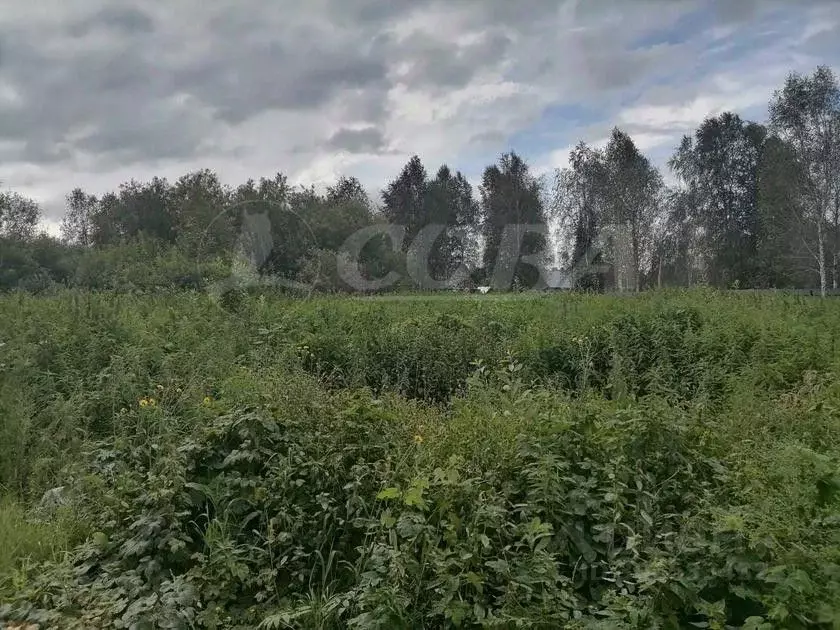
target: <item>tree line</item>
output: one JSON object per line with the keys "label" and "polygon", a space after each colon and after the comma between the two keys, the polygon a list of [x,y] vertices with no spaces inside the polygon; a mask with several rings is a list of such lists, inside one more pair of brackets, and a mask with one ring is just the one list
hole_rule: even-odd
{"label": "tree line", "polygon": [[[250,217],[265,218],[262,251],[254,262],[262,274],[277,274],[309,283],[323,291],[351,290],[337,271],[335,257],[352,233],[384,223],[403,225],[406,238],[395,247],[382,233],[366,241],[359,258],[364,275],[375,278],[396,270],[403,279],[391,288],[416,288],[417,282],[405,274],[405,253],[428,225],[443,226],[426,255],[431,279],[445,279],[463,267],[469,272],[461,284],[486,284],[505,249],[505,226],[529,224],[553,225],[553,234],[523,233],[521,254],[545,253],[544,268],[579,269],[582,263],[620,263],[626,273],[604,270],[574,275],[575,286],[626,290],[703,284],[724,288],[819,288],[823,294],[840,283],[840,86],[832,69],[821,65],[810,75],[791,73],[769,101],[767,123],[748,121],[731,111],[707,117],[691,135],[684,136],[665,166],[675,183],[667,186],[662,172],[639,150],[630,134],[616,127],[603,149],[580,142],[571,153],[567,164],[549,177],[537,177],[522,156],[511,150],[485,168],[476,191],[463,174],[445,164],[431,173],[415,154],[373,201],[356,178],[344,177],[321,193],[313,187],[293,187],[283,174],[226,187],[210,169],[191,172],[171,182],[164,178],[125,182],[115,191],[97,197],[77,188],[68,194],[59,239],[37,232],[42,212],[37,203],[13,191],[0,192],[0,289],[40,289],[58,284],[111,289],[164,285],[197,286],[230,273]],[[523,263],[515,266],[514,285],[521,287],[535,286],[541,276],[539,268]]]}

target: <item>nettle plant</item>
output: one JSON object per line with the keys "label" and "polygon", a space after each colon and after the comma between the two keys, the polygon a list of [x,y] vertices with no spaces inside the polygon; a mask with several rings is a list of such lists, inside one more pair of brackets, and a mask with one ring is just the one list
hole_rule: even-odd
{"label": "nettle plant", "polygon": [[[790,592],[789,604],[816,588],[797,571],[772,564],[773,550],[752,546],[738,527],[716,525],[709,507],[730,476],[723,464],[698,450],[697,425],[661,404],[623,410],[595,398],[570,407],[566,397],[522,383],[517,362],[508,359],[499,370],[479,370],[453,416],[419,428],[399,402],[346,394],[316,402],[305,416],[289,417],[268,401],[264,407],[220,409],[187,440],[147,442],[123,438],[100,443],[83,466],[68,471],[80,509],[87,510],[97,531],[66,562],[42,567],[3,611],[4,617],[63,627],[336,627],[374,628],[527,626],[581,628],[606,627],[682,627],[686,624],[756,624],[778,593]],[[490,459],[463,446],[473,436],[457,434],[460,426],[495,413],[485,439],[493,445],[495,426],[513,436]]]}
{"label": "nettle plant", "polygon": [[[649,308],[571,324],[548,319],[516,334],[516,308],[487,305],[487,327],[459,307],[418,316],[359,307],[260,305],[252,313],[247,298],[236,326],[221,327],[222,310],[181,328],[186,314],[144,302],[137,307],[156,327],[132,312],[130,322],[114,316],[102,345],[74,344],[53,334],[48,345],[18,344],[10,361],[20,391],[45,392],[79,438],[75,455],[56,461],[70,510],[84,523],[83,541],[62,557],[20,564],[14,574],[0,578],[0,620],[61,628],[399,628],[438,627],[633,628],[836,628],[840,586],[837,379],[807,329],[728,318],[718,325],[697,305]],[[167,332],[175,330],[203,353],[192,358]],[[50,371],[30,380],[39,361]],[[21,397],[5,408],[25,412]]]}

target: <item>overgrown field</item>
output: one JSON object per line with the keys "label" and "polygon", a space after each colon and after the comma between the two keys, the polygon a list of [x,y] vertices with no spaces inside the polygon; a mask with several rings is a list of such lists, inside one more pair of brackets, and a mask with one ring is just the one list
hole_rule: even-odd
{"label": "overgrown field", "polygon": [[25,621],[46,628],[597,628],[840,628],[840,300],[706,292],[665,292],[632,296],[446,296],[397,299],[248,297],[219,306],[203,294],[177,293],[134,296],[64,292],[51,296],[9,295],[0,301],[0,622]]}

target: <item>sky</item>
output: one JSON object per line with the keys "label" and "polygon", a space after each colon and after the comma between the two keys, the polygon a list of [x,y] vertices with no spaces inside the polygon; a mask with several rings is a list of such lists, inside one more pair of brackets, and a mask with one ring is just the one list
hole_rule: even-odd
{"label": "sky", "polygon": [[373,197],[417,153],[431,175],[445,162],[477,184],[483,168],[511,149],[525,157],[535,173],[549,176],[567,163],[569,150],[581,140],[602,147],[614,125],[630,133],[641,150],[662,168],[683,134],[690,134],[705,117],[731,109],[749,120],[765,121],[768,101],[790,72],[810,73],[821,63],[840,70],[840,0],[389,0],[176,0],[0,0],[0,185],[40,201],[48,231],[57,232],[66,193],[78,186],[98,196],[133,178],[142,181],[157,175],[174,180],[193,169],[212,168],[230,185],[283,172],[293,184],[328,185],[340,175],[357,176]]}

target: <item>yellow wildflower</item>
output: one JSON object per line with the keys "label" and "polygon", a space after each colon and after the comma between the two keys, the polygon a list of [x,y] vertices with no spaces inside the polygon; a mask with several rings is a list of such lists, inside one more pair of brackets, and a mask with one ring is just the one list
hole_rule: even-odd
{"label": "yellow wildflower", "polygon": [[205,396],[203,400],[203,405],[208,406],[212,404],[212,398],[208,396]]}
{"label": "yellow wildflower", "polygon": [[155,387],[160,391],[164,390],[164,386],[161,384],[159,384]]}
{"label": "yellow wildflower", "polygon": [[139,400],[139,406],[142,407],[146,407],[150,404],[149,403],[148,399],[144,397]]}
{"label": "yellow wildflower", "polygon": [[423,439],[422,435],[418,434],[416,434],[413,439],[416,444],[418,444],[418,445],[423,443]]}

